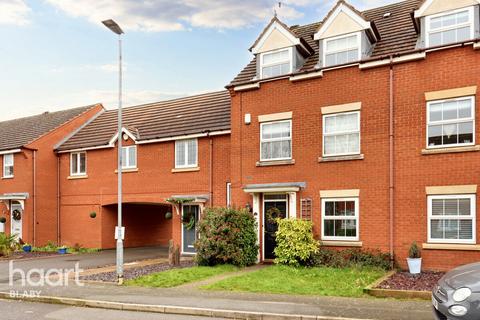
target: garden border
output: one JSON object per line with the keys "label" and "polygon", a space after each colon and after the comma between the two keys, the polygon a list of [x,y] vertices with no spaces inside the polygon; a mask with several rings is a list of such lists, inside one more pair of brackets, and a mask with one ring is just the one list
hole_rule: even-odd
{"label": "garden border", "polygon": [[379,298],[384,298],[407,299],[413,299],[430,300],[432,293],[429,291],[400,290],[386,289],[380,289],[376,288],[379,284],[386,280],[397,272],[397,270],[392,270],[382,277],[362,290],[363,292],[371,296]]}

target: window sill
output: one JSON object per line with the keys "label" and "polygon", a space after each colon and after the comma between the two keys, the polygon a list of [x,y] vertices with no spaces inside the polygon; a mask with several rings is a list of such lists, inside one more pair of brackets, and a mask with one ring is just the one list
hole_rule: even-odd
{"label": "window sill", "polygon": [[291,159],[287,160],[282,160],[264,161],[257,161],[256,164],[257,167],[272,166],[288,165],[292,165],[295,164],[295,160],[294,159]]}
{"label": "window sill", "polygon": [[12,179],[15,177],[13,176],[6,176],[2,177],[2,179]]}
{"label": "window sill", "polygon": [[323,240],[320,242],[322,246],[341,247],[361,247],[363,246],[363,242],[359,241],[333,241],[327,240],[329,241],[323,241]]}
{"label": "window sill", "polygon": [[427,243],[423,243],[422,248],[426,250],[445,250],[466,251],[480,251],[480,245],[470,244],[455,244]]}
{"label": "window sill", "polygon": [[[138,168],[124,168],[123,170],[122,168],[122,173],[129,173],[138,172]],[[116,175],[118,173],[118,169],[116,169],[115,171]]]}
{"label": "window sill", "polygon": [[68,176],[67,179],[70,180],[86,179],[88,178],[88,175],[79,175],[77,176]]}
{"label": "window sill", "polygon": [[355,155],[337,156],[323,157],[319,157],[318,160],[319,163],[326,162],[343,161],[362,160],[364,159],[364,155],[362,154],[357,154],[359,155]]}
{"label": "window sill", "polygon": [[448,148],[428,149],[423,149],[421,152],[422,155],[441,154],[450,153],[469,152],[473,152],[480,151],[480,145],[475,145],[473,146],[453,147]]}
{"label": "window sill", "polygon": [[193,172],[200,171],[200,167],[192,167],[190,168],[175,168],[171,170],[172,173],[176,173],[189,172]]}

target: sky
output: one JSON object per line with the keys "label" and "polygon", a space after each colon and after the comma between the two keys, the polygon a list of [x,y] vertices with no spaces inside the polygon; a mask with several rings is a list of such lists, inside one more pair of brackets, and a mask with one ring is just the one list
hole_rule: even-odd
{"label": "sky", "polygon": [[[102,20],[113,18],[125,31],[123,38],[124,72],[124,106],[136,105],[223,89],[252,58],[249,48],[272,17],[275,7],[280,19],[289,25],[310,23],[322,20],[336,0],[284,0],[278,9],[278,1],[264,0],[0,0],[0,121],[52,111],[98,103],[102,103],[108,109],[117,107],[118,67],[118,38],[101,24]],[[350,0],[350,4],[361,10],[395,2],[395,0]]]}

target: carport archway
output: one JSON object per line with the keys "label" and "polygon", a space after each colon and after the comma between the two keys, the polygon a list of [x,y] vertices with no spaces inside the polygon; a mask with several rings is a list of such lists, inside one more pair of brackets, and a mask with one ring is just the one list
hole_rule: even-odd
{"label": "carport archway", "polygon": [[[172,219],[166,219],[167,212],[173,212],[170,204],[156,203],[133,203],[124,203],[122,207],[123,225],[125,228],[125,236],[124,247],[131,247],[158,246],[168,246],[168,242],[172,237]],[[103,205],[103,224],[102,233],[104,248],[115,248],[114,232],[117,221],[117,204]]]}

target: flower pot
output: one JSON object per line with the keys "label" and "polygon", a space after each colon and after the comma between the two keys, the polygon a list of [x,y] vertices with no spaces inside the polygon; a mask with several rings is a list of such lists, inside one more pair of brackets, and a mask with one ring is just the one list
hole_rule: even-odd
{"label": "flower pot", "polygon": [[59,254],[67,254],[67,248],[59,248],[58,251]]}
{"label": "flower pot", "polygon": [[409,272],[412,274],[420,274],[421,272],[421,268],[422,258],[407,258],[408,268],[409,266]]}
{"label": "flower pot", "polygon": [[23,246],[23,251],[27,253],[31,252],[32,250],[32,246],[30,245],[27,245]]}

